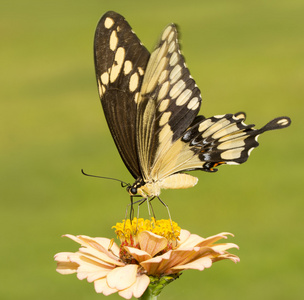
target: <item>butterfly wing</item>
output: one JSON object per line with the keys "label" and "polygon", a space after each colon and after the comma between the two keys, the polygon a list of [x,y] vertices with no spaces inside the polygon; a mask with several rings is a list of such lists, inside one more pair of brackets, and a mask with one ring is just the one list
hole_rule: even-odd
{"label": "butterfly wing", "polygon": [[180,172],[197,169],[211,172],[216,171],[215,167],[222,164],[241,164],[247,160],[251,151],[259,145],[257,141],[258,135],[266,131],[288,127],[292,121],[287,117],[276,118],[260,129],[253,129],[254,125],[244,125],[245,113],[229,114],[207,118],[198,115],[201,103],[200,91],[193,80],[181,54],[177,34],[177,29],[173,23],[166,27],[156,48],[152,53],[146,70],[141,90],[141,95],[138,101],[137,130],[138,151],[143,175],[146,181],[154,181],[163,180],[173,174]]}
{"label": "butterfly wing", "polygon": [[146,48],[141,43],[125,19],[120,15],[114,12],[107,12],[100,20],[96,29],[94,41],[94,55],[96,75],[99,94],[106,119],[117,148],[126,166],[134,178],[141,177],[141,174],[137,152],[136,143],[136,127],[137,101],[145,70],[150,54]]}
{"label": "butterfly wing", "polygon": [[188,128],[196,116],[200,108],[201,100],[200,91],[193,80],[181,54],[177,35],[177,30],[175,24],[171,24],[166,27],[161,36],[161,38],[155,49],[152,53],[146,70],[138,102],[137,124],[138,132],[137,138],[138,146],[138,150],[143,176],[146,181],[153,179],[157,181],[159,168],[163,168],[162,163],[162,159],[172,146]]}

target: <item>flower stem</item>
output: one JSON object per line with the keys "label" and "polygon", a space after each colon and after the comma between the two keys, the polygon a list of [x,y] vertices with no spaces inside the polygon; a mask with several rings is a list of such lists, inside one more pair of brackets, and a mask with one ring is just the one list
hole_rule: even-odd
{"label": "flower stem", "polygon": [[150,283],[148,287],[144,293],[139,299],[142,300],[156,300],[158,296],[161,292],[165,286],[177,279],[182,274],[180,273],[175,273],[177,274],[165,275],[160,277],[154,276],[149,275],[150,281]]}
{"label": "flower stem", "polygon": [[138,299],[143,300],[157,300],[158,296],[157,295],[153,295],[152,290],[148,288],[147,288],[143,295]]}

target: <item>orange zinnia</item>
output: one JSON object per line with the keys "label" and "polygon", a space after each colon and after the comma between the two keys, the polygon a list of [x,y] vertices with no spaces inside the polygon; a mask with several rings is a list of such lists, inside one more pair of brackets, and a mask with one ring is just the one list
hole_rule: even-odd
{"label": "orange zinnia", "polygon": [[162,278],[166,276],[166,282],[170,282],[177,278],[181,271],[188,269],[196,269],[201,271],[212,266],[212,263],[224,259],[229,259],[236,263],[240,259],[226,250],[239,247],[235,244],[229,243],[213,244],[231,234],[225,232],[207,238],[203,238],[186,230],[180,229],[176,223],[169,220],[146,220],[133,218],[132,222],[128,220],[116,224],[115,231],[121,242],[119,248],[112,240],[105,238],[93,238],[86,236],[65,235],[78,243],[82,246],[77,253],[65,252],[56,254],[55,259],[57,263],[57,271],[62,274],[68,274],[77,273],[78,279],[86,279],[90,282],[94,282],[95,292],[107,295],[117,292],[125,299],[129,299],[133,296],[137,298],[141,297],[152,280],[155,288],[155,279],[160,282]]}

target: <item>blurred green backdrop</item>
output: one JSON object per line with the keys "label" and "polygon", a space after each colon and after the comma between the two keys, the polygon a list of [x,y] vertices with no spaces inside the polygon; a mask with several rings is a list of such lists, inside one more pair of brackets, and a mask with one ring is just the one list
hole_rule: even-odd
{"label": "blurred green backdrop", "polygon": [[[304,4],[303,0],[269,1],[149,1],[102,0],[74,1],[2,0],[0,5],[1,63],[1,211],[1,274],[0,299],[104,299],[103,295],[96,294],[92,284],[78,281],[74,275],[62,276],[55,272],[54,254],[63,251],[75,251],[78,247],[72,241],[59,237],[65,233],[115,237],[111,226],[122,219],[129,199],[127,193],[117,183],[85,177],[79,172],[82,167],[89,173],[119,178],[132,183],[132,179],[121,161],[106,124],[98,97],[94,73],[92,44],[95,27],[100,17],[108,10],[114,10],[124,15],[147,48],[152,49],[165,25],[173,21],[180,26],[182,48],[192,75],[201,89],[203,97],[202,113],[207,116],[245,110],[248,122],[261,126],[274,117],[288,114],[294,122],[290,128],[266,134],[259,139],[261,146],[253,152],[248,162],[244,165],[223,167],[215,174],[193,172],[201,180],[194,189],[163,192],[162,197],[170,207],[173,218],[180,226],[205,237],[227,230],[236,235],[229,240],[238,244],[241,262],[236,265],[228,261],[221,262],[202,272],[186,271],[179,280],[169,285],[161,295],[161,299],[300,299],[304,293],[303,234],[303,159]],[[158,217],[166,217],[166,210],[158,203],[154,203]],[[119,299],[119,295],[111,295],[108,299]]]}

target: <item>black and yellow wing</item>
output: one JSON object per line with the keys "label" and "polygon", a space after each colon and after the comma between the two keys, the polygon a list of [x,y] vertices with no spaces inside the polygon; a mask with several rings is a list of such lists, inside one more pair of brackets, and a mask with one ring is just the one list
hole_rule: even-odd
{"label": "black and yellow wing", "polygon": [[[262,132],[288,127],[291,122],[287,116],[274,119],[260,129],[254,129],[254,125],[245,125],[245,113],[219,115],[209,118],[198,115],[202,101],[200,91],[190,74],[180,50],[177,28],[174,24],[170,24],[165,28],[157,45],[151,54],[146,50],[123,17],[114,12],[108,12],[101,19],[97,27],[94,41],[96,74],[101,101],[109,127],[116,145],[123,160],[133,177],[137,179],[133,186],[137,188],[148,185],[140,194],[150,196],[158,196],[160,188],[183,188],[192,186],[197,182],[189,177],[177,177],[176,174],[192,170],[215,171],[217,166],[224,164],[240,164],[245,162],[254,148],[258,146],[257,138]],[[170,178],[181,181],[177,185],[166,179]],[[188,183],[182,183],[190,179]]]}

